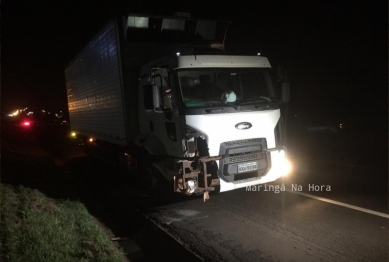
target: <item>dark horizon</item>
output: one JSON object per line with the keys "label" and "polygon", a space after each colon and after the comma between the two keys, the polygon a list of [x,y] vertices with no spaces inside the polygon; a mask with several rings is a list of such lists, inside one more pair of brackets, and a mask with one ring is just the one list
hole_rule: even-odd
{"label": "dark horizon", "polygon": [[248,4],[239,8],[220,2],[199,2],[194,9],[190,4],[162,5],[152,10],[153,2],[149,1],[133,4],[119,1],[100,4],[84,2],[71,5],[64,1],[54,3],[13,1],[3,3],[3,54],[2,77],[3,109],[10,109],[27,106],[52,110],[67,110],[66,91],[64,71],[66,65],[99,29],[103,25],[116,14],[130,13],[145,13],[157,15],[173,15],[174,11],[189,12],[194,17],[228,20],[233,22],[228,31],[226,41],[226,49],[244,54],[255,54],[259,52],[264,56],[268,57],[272,66],[284,66],[289,70],[292,87],[292,98],[296,104],[310,106],[320,100],[335,101],[342,110],[351,107],[358,111],[362,108],[377,113],[382,117],[386,114],[387,102],[387,6],[383,2],[318,2],[306,1],[295,3],[276,1],[265,1],[259,4]]}

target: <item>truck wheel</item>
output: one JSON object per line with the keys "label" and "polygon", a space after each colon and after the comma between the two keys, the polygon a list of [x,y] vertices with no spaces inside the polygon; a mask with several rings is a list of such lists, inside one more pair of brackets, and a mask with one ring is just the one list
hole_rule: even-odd
{"label": "truck wheel", "polygon": [[166,180],[154,166],[149,166],[144,170],[143,175],[143,183],[145,187],[146,192],[152,201],[157,204],[166,204],[172,201],[174,196],[173,187],[173,182]]}
{"label": "truck wheel", "polygon": [[134,182],[136,182],[138,177],[137,176],[137,168],[133,158],[129,155],[127,153],[127,155],[121,152],[117,152],[115,155],[115,161],[114,161],[116,173],[118,174],[118,177],[124,178]]}
{"label": "truck wheel", "polygon": [[144,173],[144,180],[143,180],[145,188],[149,192],[147,193],[152,192],[156,190],[158,186],[158,180],[157,175],[158,177],[157,170],[153,167],[147,167]]}

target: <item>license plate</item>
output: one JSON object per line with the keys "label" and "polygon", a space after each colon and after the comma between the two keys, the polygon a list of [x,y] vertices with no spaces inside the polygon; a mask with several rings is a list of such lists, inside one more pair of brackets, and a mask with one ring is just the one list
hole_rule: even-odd
{"label": "license plate", "polygon": [[256,170],[258,169],[257,162],[249,162],[251,163],[239,164],[238,165],[238,173],[250,171]]}

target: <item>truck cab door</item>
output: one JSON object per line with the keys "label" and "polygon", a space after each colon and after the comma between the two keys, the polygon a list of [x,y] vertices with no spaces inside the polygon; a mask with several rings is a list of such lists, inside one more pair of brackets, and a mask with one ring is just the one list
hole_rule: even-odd
{"label": "truck cab door", "polygon": [[171,70],[164,68],[154,68],[151,72],[151,82],[153,90],[153,99],[154,109],[147,111],[147,117],[149,121],[150,131],[163,145],[167,154],[171,156],[181,157],[183,156],[182,141],[183,136],[182,123],[178,110],[177,92],[171,80],[173,78],[170,76]]}

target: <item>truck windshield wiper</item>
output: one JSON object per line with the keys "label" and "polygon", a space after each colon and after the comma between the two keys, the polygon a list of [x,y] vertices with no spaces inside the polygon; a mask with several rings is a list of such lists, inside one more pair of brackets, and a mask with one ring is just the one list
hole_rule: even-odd
{"label": "truck windshield wiper", "polygon": [[208,105],[219,104],[226,105],[230,107],[232,107],[237,110],[240,108],[239,105],[237,106],[230,104],[226,102],[225,103],[221,101],[206,101],[208,102],[204,102]]}
{"label": "truck windshield wiper", "polygon": [[255,103],[264,102],[271,104],[273,104],[275,103],[266,99],[255,99],[257,100],[252,100],[239,103],[240,105],[245,104]]}
{"label": "truck windshield wiper", "polygon": [[239,105],[237,106],[230,104],[229,105],[226,101],[224,104],[234,108],[237,110],[240,109]]}

